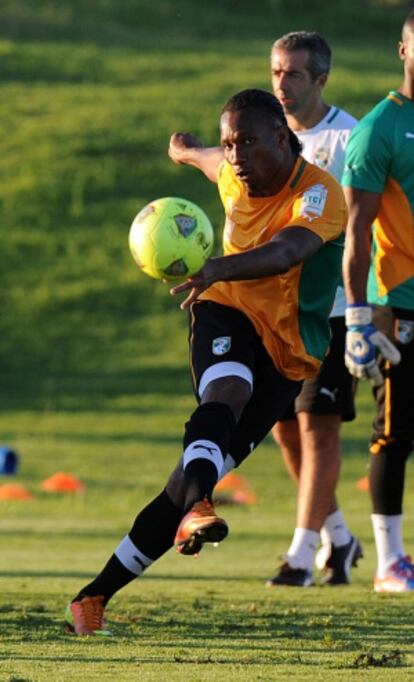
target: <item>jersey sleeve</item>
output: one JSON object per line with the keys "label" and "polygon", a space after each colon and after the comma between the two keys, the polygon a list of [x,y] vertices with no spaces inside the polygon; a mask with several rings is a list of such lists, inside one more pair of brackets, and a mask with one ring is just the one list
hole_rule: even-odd
{"label": "jersey sleeve", "polygon": [[295,200],[291,218],[286,227],[300,226],[310,230],[315,233],[325,242],[334,240],[342,234],[346,226],[347,212],[343,193],[338,183],[325,173],[322,182],[304,188]]}
{"label": "jersey sleeve", "polygon": [[392,151],[392,143],[391,139],[392,129],[391,121],[387,121],[388,117],[383,116],[382,119],[369,117],[358,123],[352,132],[346,151],[345,167],[341,185],[382,194],[389,174]]}

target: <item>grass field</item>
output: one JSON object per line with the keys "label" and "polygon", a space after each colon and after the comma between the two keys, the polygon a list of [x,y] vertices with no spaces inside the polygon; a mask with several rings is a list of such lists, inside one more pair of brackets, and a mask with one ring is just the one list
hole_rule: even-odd
{"label": "grass field", "polygon": [[[0,273],[0,439],[21,453],[21,466],[16,479],[36,495],[31,502],[0,503],[0,681],[135,680],[404,680],[414,678],[411,599],[372,594],[373,552],[368,496],[355,488],[355,482],[365,474],[372,405],[368,387],[362,386],[358,397],[359,419],[344,428],[344,461],[339,494],[349,524],[363,541],[366,555],[349,588],[269,591],[263,585],[286,550],[294,524],[294,491],[273,444],[267,440],[243,468],[259,498],[254,508],[223,508],[232,534],[218,549],[206,548],[197,561],[170,553],[114,599],[109,614],[115,635],[110,641],[76,640],[63,632],[62,613],[69,597],[97,572],[127,529],[139,507],[159,490],[180,453],[182,426],[194,405],[187,371],[186,318],[163,286],[138,274],[127,248],[128,225],[140,207],[155,196],[183,195],[203,206],[220,234],[221,212],[215,189],[194,171],[173,166],[164,154],[172,130],[191,129],[209,143],[217,142],[217,114],[225,100],[238,89],[250,86],[269,87],[267,58],[272,40],[284,31],[305,27],[322,31],[334,45],[335,67],[326,97],[359,117],[402,78],[394,45],[408,5],[394,2],[264,0],[253,10],[248,0],[214,0],[201,6],[189,0],[67,0],[4,0],[0,5],[0,210],[2,267]],[[84,496],[52,497],[41,491],[40,481],[60,469],[78,475],[88,486]],[[407,490],[406,546],[413,547],[414,495]]]}

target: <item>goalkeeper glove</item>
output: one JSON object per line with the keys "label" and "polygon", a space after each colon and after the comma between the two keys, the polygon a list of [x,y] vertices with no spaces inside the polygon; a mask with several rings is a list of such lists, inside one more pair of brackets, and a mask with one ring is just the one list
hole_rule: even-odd
{"label": "goalkeeper glove", "polygon": [[399,364],[401,357],[400,352],[389,339],[372,324],[372,311],[369,305],[363,304],[347,305],[345,316],[347,328],[345,358],[345,364],[351,374],[359,379],[370,379],[374,387],[383,384],[383,377],[378,366],[376,357],[378,350],[385,359],[394,364]]}

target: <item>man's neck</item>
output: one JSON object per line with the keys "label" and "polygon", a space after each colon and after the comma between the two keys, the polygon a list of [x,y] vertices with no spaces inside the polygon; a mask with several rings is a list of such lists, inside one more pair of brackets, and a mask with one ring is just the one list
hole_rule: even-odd
{"label": "man's neck", "polygon": [[299,113],[286,115],[288,125],[292,130],[297,132],[309,130],[317,125],[326,115],[330,107],[321,100],[319,100],[316,104],[311,106],[305,111]]}
{"label": "man's neck", "polygon": [[285,160],[269,180],[269,181],[266,187],[261,186],[260,188],[246,186],[250,197],[255,198],[275,196],[285,187],[288,180],[293,171],[295,165],[298,157],[288,150]]}
{"label": "man's neck", "polygon": [[406,76],[401,86],[397,90],[400,94],[409,99],[413,101],[414,99],[414,80],[410,77]]}

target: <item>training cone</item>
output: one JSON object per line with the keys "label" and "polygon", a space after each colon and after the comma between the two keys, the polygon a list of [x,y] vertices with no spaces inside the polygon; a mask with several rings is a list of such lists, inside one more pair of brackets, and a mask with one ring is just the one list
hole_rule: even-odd
{"label": "training cone", "polygon": [[44,491],[54,493],[80,493],[85,491],[85,485],[80,480],[71,474],[63,472],[57,472],[41,483],[41,487]]}
{"label": "training cone", "polygon": [[214,491],[214,501],[216,504],[239,505],[247,506],[255,504],[257,501],[257,496],[252,490],[247,480],[243,477],[233,472],[228,472],[216,485]]}
{"label": "training cone", "polygon": [[214,489],[218,491],[237,490],[244,489],[248,488],[248,484],[245,478],[233,472],[228,472],[216,485]]}
{"label": "training cone", "polygon": [[0,500],[27,500],[34,499],[33,494],[24,486],[20,484],[12,483],[7,483],[0,486]]}
{"label": "training cone", "polygon": [[248,505],[254,505],[257,501],[257,495],[253,491],[249,490],[235,490],[232,496],[233,502],[237,504],[250,506]]}
{"label": "training cone", "polygon": [[367,476],[360,478],[355,484],[357,489],[364,492],[369,491],[369,480],[368,476]]}

